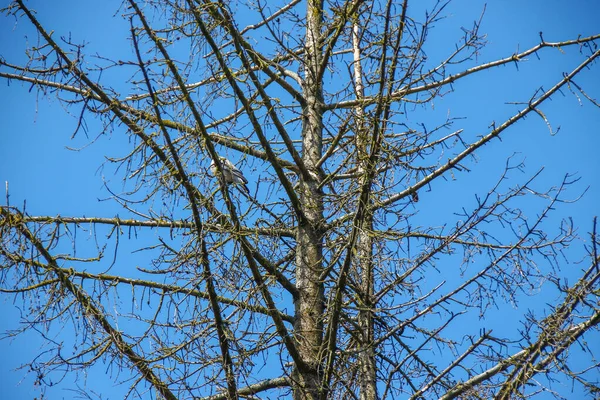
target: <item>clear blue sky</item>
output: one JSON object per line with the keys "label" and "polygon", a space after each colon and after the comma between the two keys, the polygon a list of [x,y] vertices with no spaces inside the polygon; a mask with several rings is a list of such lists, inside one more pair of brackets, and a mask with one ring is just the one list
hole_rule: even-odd
{"label": "clear blue sky", "polygon": [[[103,179],[110,181],[115,178],[101,167],[106,155],[124,155],[130,147],[125,136],[118,130],[86,147],[101,127],[94,121],[88,120],[89,139],[81,134],[71,141],[77,116],[67,114],[52,94],[44,96],[17,81],[7,82],[3,77],[0,81],[0,121],[0,180],[4,204],[4,182],[9,181],[12,206],[27,203],[27,210],[31,215],[114,216],[122,211],[113,202],[99,201],[110,196],[103,188]],[[475,193],[485,192],[490,186],[481,186],[487,179],[496,180],[504,167],[502,160],[516,152],[515,160],[526,160],[526,174],[545,167],[539,186],[558,185],[565,173],[576,173],[580,180],[572,192],[574,197],[590,186],[584,197],[576,205],[566,205],[552,217],[554,223],[564,216],[571,216],[583,236],[590,230],[592,217],[600,212],[600,156],[600,111],[584,99],[581,106],[570,92],[564,92],[542,106],[554,129],[561,127],[557,135],[551,136],[542,120],[534,114],[505,132],[502,143],[494,142],[478,152],[479,160],[472,173],[456,176],[460,184],[445,185],[453,192],[440,201],[439,193],[445,193],[444,183],[438,182],[430,193],[423,192],[421,207],[429,207],[433,211],[422,215],[422,221],[438,225],[440,217],[465,204],[473,204]],[[452,116],[468,118],[461,126],[474,134],[485,134],[493,121],[500,123],[520,108],[506,102],[526,102],[538,86],[549,88],[581,61],[574,47],[561,52],[549,48],[540,53],[541,61],[534,56],[517,66],[509,65],[457,83],[453,94],[435,101],[437,116],[443,120],[449,111]],[[479,56],[478,62],[488,62],[528,48],[539,42],[539,31],[549,41],[565,40],[600,33],[600,4],[596,1],[533,1],[506,0],[489,2],[481,29],[487,33],[488,45]],[[132,58],[130,45],[126,39],[128,24],[119,17],[118,2],[64,1],[30,1],[26,3],[38,11],[38,18],[56,37],[71,35],[75,42],[87,41],[87,53],[98,53],[113,59]],[[15,399],[39,396],[33,377],[17,367],[33,358],[44,349],[38,334],[33,333],[0,342],[0,398]],[[471,27],[482,11],[484,1],[454,1],[447,10],[447,17],[431,32],[427,46],[432,62],[439,61],[462,35],[461,26]],[[23,47],[39,40],[28,21],[0,16],[0,54],[8,62],[18,64],[24,60]],[[18,327],[20,302],[3,294],[0,298],[0,332]],[[95,367],[87,378],[87,384],[103,394],[103,398],[122,398],[122,388],[114,389],[103,368]],[[592,70],[586,71],[575,81],[593,97],[600,101],[600,74],[598,64]],[[47,391],[48,398],[75,398],[72,379],[67,376],[64,381]],[[537,303],[519,305],[535,309],[554,299],[537,299]],[[115,87],[123,97],[128,95],[127,84]],[[582,247],[575,247],[571,257],[583,256]],[[101,79],[112,82],[119,81],[109,73]],[[56,332],[56,340],[69,332]],[[600,344],[591,344],[596,349],[600,355]],[[72,152],[66,147],[83,149]]]}

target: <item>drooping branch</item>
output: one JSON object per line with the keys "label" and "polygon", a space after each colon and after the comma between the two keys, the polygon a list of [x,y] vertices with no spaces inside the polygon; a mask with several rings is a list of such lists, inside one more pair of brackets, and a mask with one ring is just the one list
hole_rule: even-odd
{"label": "drooping branch", "polygon": [[122,357],[126,359],[135,367],[148,383],[152,385],[164,397],[171,400],[176,400],[177,396],[171,391],[166,383],[154,373],[151,365],[142,357],[135,352],[132,344],[128,343],[119,330],[112,326],[102,309],[84,290],[73,283],[70,279],[70,274],[65,273],[63,269],[57,264],[56,260],[37,237],[27,228],[23,221],[23,216],[17,212],[12,212],[7,208],[1,206],[0,211],[2,218],[3,231],[9,227],[16,230],[31,243],[33,247],[46,262],[46,268],[58,278],[62,287],[74,297],[86,317],[91,319],[103,329],[111,343],[118,351]]}

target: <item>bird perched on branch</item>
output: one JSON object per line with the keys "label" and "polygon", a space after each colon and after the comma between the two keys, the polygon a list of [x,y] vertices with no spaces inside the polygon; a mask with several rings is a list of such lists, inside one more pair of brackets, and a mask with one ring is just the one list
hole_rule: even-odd
{"label": "bird perched on branch", "polygon": [[[223,176],[225,183],[229,184],[233,183],[241,186],[245,190],[247,194],[251,193],[246,185],[248,181],[243,175],[241,171],[232,163],[224,157],[218,157]],[[215,176],[219,176],[219,172],[215,163],[215,160],[211,160],[210,169],[211,173]]]}

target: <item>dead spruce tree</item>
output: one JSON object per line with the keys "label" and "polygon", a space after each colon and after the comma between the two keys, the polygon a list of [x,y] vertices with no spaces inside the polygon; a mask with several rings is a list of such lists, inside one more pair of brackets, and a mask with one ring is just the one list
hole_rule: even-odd
{"label": "dead spruce tree", "polygon": [[[40,17],[26,0],[16,0],[3,10],[5,19],[34,28],[37,36],[24,51],[28,60],[20,65],[0,57],[1,79],[58,101],[76,117],[77,135],[92,122],[102,125],[93,141],[103,141],[105,136],[126,137],[129,148],[106,155],[105,169],[121,179],[119,185],[108,179],[103,192],[120,208],[119,216],[32,216],[24,205],[11,204],[9,194],[0,214],[0,290],[24,311],[20,327],[3,333],[11,338],[33,328],[48,340],[48,348],[33,361],[23,360],[43,388],[66,375],[91,374],[91,367],[102,364],[110,380],[129,398],[204,399],[270,398],[323,399],[443,398],[504,399],[527,397],[544,392],[560,397],[551,382],[561,382],[586,393],[597,393],[598,357],[586,344],[598,340],[600,274],[594,221],[592,235],[577,234],[568,221],[550,217],[576,178],[568,176],[541,191],[537,174],[519,174],[519,157],[504,159],[504,173],[491,175],[470,194],[469,201],[446,214],[436,209],[452,196],[453,177],[478,169],[476,158],[485,146],[499,146],[526,116],[537,119],[541,130],[551,123],[541,107],[559,93],[571,92],[592,108],[599,105],[577,82],[580,75],[598,73],[599,35],[547,42],[541,34],[537,45],[489,62],[477,59],[486,44],[479,19],[452,48],[435,50],[441,57],[427,57],[427,38],[446,11],[447,3],[432,2],[427,11],[413,12],[409,1],[335,1],[240,2],[189,0],[126,0],[115,11],[115,19],[127,27],[122,60],[88,52],[83,38],[54,35],[53,19]],[[544,67],[542,54],[566,50],[578,63],[548,87],[510,101],[521,102],[504,121],[490,109],[488,131],[474,131],[430,106],[442,96],[460,93],[460,82],[484,80],[503,67],[516,75],[523,60]],[[548,290],[555,294],[540,313],[513,307],[510,321],[500,335],[475,321],[494,322],[508,305]],[[575,281],[562,279],[567,246],[586,239],[590,255]],[[574,364],[570,353],[575,346],[589,357]],[[61,342],[51,339],[55,329],[63,331]]]}

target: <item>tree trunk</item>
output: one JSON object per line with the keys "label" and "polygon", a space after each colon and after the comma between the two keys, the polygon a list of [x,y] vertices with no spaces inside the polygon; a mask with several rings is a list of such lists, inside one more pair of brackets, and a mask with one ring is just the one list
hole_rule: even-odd
{"label": "tree trunk", "polygon": [[[373,308],[373,250],[372,230],[373,226],[373,215],[368,205],[365,215],[364,229],[359,233],[357,249],[358,249],[357,270],[359,293],[359,303],[358,324],[360,328],[358,350],[360,400],[377,400],[376,372],[375,351],[373,347],[374,339]],[[365,119],[364,108],[360,105],[355,108],[356,118],[355,128],[356,132],[357,164],[359,177],[367,170],[369,157],[368,147],[369,137],[368,123]],[[361,100],[364,96],[364,87],[362,79],[362,73],[359,26],[356,21],[353,26],[352,38],[353,44],[355,90],[357,99]]]}
{"label": "tree trunk", "polygon": [[307,30],[306,34],[304,92],[306,103],[303,118],[303,160],[312,177],[300,177],[300,197],[306,221],[299,223],[297,234],[296,267],[296,283],[298,291],[296,305],[295,338],[305,366],[297,366],[294,376],[294,399],[317,399],[325,396],[321,389],[321,377],[319,371],[322,358],[320,354],[323,338],[324,289],[321,277],[323,271],[322,248],[323,200],[317,177],[319,176],[317,165],[322,155],[322,104],[323,98],[321,78],[319,72],[321,54],[320,33],[322,22],[322,3],[318,0],[310,0],[307,6]]}

